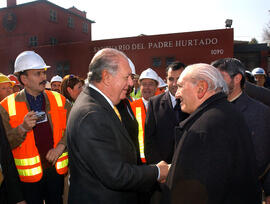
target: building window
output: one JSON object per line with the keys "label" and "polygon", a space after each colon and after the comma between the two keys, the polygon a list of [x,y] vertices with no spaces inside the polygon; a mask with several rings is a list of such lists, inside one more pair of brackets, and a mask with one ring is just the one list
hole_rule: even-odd
{"label": "building window", "polygon": [[152,66],[155,67],[160,67],[161,65],[161,58],[155,57],[156,58],[152,58]]}
{"label": "building window", "polygon": [[33,47],[38,45],[38,41],[37,36],[31,36],[29,40],[30,47],[31,45]]}
{"label": "building window", "polygon": [[56,45],[58,42],[56,38],[52,37],[50,39],[50,44],[52,45]]}
{"label": "building window", "polygon": [[54,10],[50,10],[50,20],[54,22],[57,22],[57,12]]}
{"label": "building window", "polygon": [[175,58],[173,57],[167,57],[166,60],[166,66],[168,66],[175,61]]}
{"label": "building window", "polygon": [[73,28],[74,28],[74,21],[72,17],[70,15],[68,18],[68,27]]}
{"label": "building window", "polygon": [[56,69],[57,73],[56,74],[60,76],[64,76],[69,74],[70,72],[70,67],[69,62],[59,62],[58,64],[57,62]]}
{"label": "building window", "polygon": [[82,27],[83,25],[82,29],[84,33],[88,33],[88,24],[85,22],[83,22],[83,23]]}

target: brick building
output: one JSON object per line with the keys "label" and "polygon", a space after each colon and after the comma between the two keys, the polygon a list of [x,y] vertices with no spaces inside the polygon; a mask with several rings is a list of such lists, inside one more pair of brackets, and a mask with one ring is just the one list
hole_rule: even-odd
{"label": "brick building", "polygon": [[[91,24],[95,22],[86,18],[86,12],[80,11],[74,7],[69,9],[65,9],[50,2],[45,0],[40,0],[17,5],[15,0],[7,0],[7,7],[0,9],[0,17],[1,21],[0,30],[0,48],[1,72],[6,73],[13,72],[13,66],[16,56],[21,52],[25,50],[32,50],[37,47],[49,46],[53,47],[59,44],[85,42],[91,41]],[[65,68],[66,64],[65,62],[56,62],[57,69],[61,69]]]}

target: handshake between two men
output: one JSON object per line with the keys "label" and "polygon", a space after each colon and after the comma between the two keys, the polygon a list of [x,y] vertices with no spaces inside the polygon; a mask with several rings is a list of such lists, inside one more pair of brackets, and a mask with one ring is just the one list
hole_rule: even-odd
{"label": "handshake between two men", "polygon": [[164,161],[161,161],[157,164],[156,165],[159,169],[159,175],[158,182],[161,183],[165,183],[167,178],[168,174],[171,164],[169,164]]}

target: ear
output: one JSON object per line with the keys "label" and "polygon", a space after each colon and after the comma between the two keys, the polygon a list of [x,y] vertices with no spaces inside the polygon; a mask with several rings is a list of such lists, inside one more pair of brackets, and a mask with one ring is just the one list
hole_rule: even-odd
{"label": "ear", "polygon": [[106,70],[103,70],[102,73],[102,79],[101,80],[105,85],[110,86],[111,79],[112,75]]}
{"label": "ear", "polygon": [[197,85],[197,95],[199,99],[202,99],[207,91],[208,89],[208,85],[206,81],[199,81]]}
{"label": "ear", "polygon": [[68,87],[67,86],[67,91],[69,94],[70,96],[73,90],[71,89],[73,88]]}
{"label": "ear", "polygon": [[23,74],[20,76],[20,78],[21,80],[24,85],[27,83],[27,76]]}
{"label": "ear", "polygon": [[242,79],[242,75],[240,74],[236,74],[238,75],[235,75],[233,79],[236,84],[240,84],[240,83]]}

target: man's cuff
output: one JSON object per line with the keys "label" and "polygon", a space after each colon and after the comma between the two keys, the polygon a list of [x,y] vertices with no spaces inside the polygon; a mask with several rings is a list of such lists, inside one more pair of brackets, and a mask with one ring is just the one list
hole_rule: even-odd
{"label": "man's cuff", "polygon": [[160,169],[156,164],[156,166],[158,169],[158,174],[157,181],[159,181],[160,177]]}

